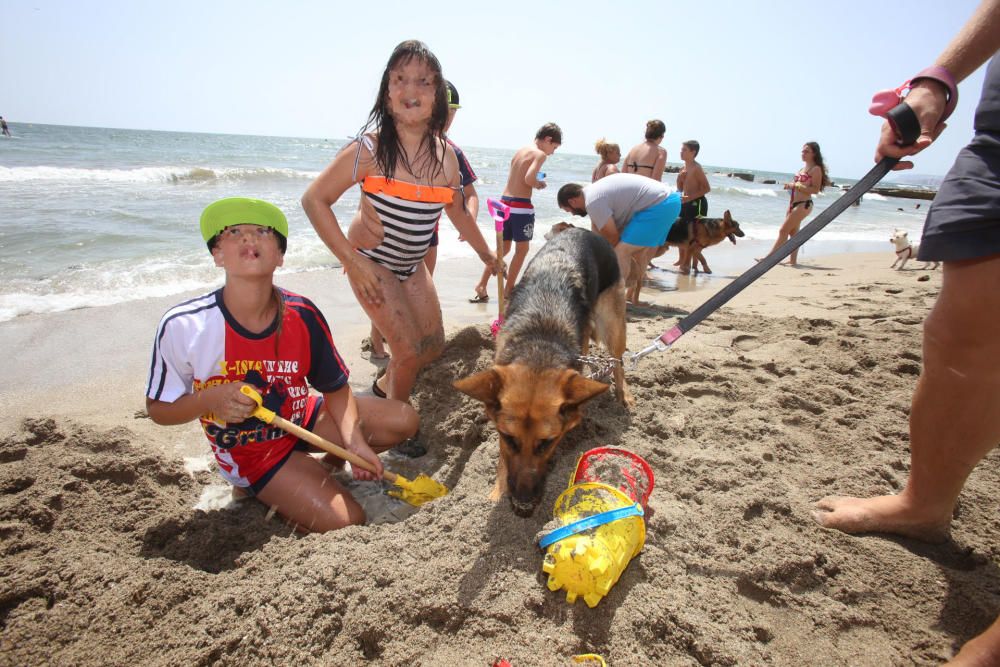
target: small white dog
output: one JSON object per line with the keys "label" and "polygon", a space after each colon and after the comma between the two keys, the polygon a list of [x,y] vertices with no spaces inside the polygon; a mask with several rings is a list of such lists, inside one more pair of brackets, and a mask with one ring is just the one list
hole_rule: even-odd
{"label": "small white dog", "polygon": [[[902,270],[908,260],[917,256],[919,246],[910,242],[908,238],[908,232],[896,228],[889,241],[895,246],[896,259],[890,268],[897,268],[897,270]],[[933,265],[929,267],[931,270],[939,268],[939,262],[932,262]],[[925,262],[921,268],[925,270],[928,269],[928,263]]]}

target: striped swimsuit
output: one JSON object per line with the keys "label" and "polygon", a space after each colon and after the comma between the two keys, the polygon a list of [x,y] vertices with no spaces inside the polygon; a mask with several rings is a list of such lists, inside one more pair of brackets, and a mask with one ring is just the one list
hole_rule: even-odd
{"label": "striped swimsuit", "polygon": [[[428,250],[443,209],[453,199],[454,189],[444,186],[424,186],[379,176],[366,176],[360,187],[374,208],[383,229],[383,241],[374,249],[356,249],[359,253],[392,271],[400,281],[405,280],[415,272]],[[356,182],[362,143],[370,152],[374,153],[372,142],[368,136],[362,136],[359,145],[355,165],[354,178]]]}

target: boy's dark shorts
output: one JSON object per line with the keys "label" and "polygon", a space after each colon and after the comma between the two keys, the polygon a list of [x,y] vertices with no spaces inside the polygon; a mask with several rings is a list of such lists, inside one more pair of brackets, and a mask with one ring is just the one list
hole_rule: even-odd
{"label": "boy's dark shorts", "polygon": [[[257,496],[287,461],[294,451],[312,452],[308,444],[299,439],[293,447],[270,469],[255,482],[248,487],[244,489],[250,496]],[[310,396],[307,401],[305,418],[302,426],[311,432],[316,424],[324,403],[324,398],[320,396]]]}

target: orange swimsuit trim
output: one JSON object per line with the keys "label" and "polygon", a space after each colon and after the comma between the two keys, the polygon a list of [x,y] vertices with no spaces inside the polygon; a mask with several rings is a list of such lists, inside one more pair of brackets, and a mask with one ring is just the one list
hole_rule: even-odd
{"label": "orange swimsuit trim", "polygon": [[362,184],[362,190],[367,193],[374,194],[383,194],[410,201],[429,203],[451,204],[454,197],[454,190],[446,186],[434,186],[418,185],[394,179],[390,180],[383,176],[366,176]]}

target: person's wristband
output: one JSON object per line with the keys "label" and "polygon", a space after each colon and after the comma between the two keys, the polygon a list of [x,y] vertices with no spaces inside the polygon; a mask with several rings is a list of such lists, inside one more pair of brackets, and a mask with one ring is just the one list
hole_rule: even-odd
{"label": "person's wristband", "polygon": [[940,120],[940,122],[944,122],[953,112],[957,104],[958,98],[957,84],[954,78],[948,70],[943,67],[935,65],[927,68],[923,70],[913,77],[910,82],[911,86],[922,79],[928,79],[936,81],[943,85],[946,90],[946,105]]}

